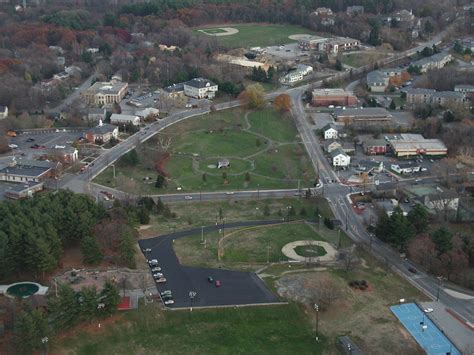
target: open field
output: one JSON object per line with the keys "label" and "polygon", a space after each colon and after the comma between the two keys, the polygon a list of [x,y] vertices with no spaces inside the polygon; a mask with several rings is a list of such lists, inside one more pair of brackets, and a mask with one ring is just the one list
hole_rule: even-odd
{"label": "open field", "polygon": [[312,34],[313,32],[300,26],[290,25],[260,24],[226,24],[225,26],[217,27],[217,26],[194,29],[194,33],[203,36],[207,36],[206,34],[199,31],[200,30],[213,34],[219,34],[223,33],[221,28],[236,28],[239,32],[235,34],[215,37],[219,43],[227,47],[235,48],[238,47],[245,47],[281,45],[296,41],[289,38],[290,35],[301,34]]}
{"label": "open field", "polygon": [[[334,217],[326,200],[320,197],[308,199],[302,198],[293,198],[275,199],[267,200],[263,199],[251,200],[234,200],[230,199],[226,201],[207,201],[187,203],[172,203],[168,205],[173,212],[176,213],[176,218],[167,218],[153,214],[151,216],[150,226],[147,230],[146,235],[154,236],[172,232],[174,228],[177,230],[189,229],[204,226],[212,225],[218,222],[219,210],[222,209],[222,214],[225,219],[226,223],[255,220],[273,220],[282,219],[287,206],[292,206],[296,212],[296,216],[290,216],[290,221],[301,218],[299,214],[303,206],[306,210],[308,219],[315,219],[315,207],[318,207],[319,213],[330,218]],[[337,243],[337,231],[332,231],[324,234],[333,243]],[[266,205],[268,209],[268,217],[264,213]]]}
{"label": "open field", "polygon": [[355,68],[374,63],[377,61],[387,57],[388,54],[377,52],[371,52],[367,51],[367,52],[354,53],[350,53],[342,56],[341,60],[343,64],[345,64]]}
{"label": "open field", "polygon": [[[148,194],[155,194],[176,192],[177,186],[181,187],[181,192],[283,188],[305,188],[313,185],[315,175],[304,147],[300,142],[294,122],[289,116],[277,113],[272,108],[253,112],[238,109],[219,112],[190,119],[170,127],[137,149],[140,162],[135,166],[124,166],[119,163],[115,166],[117,178],[113,179],[113,167],[108,168],[95,179],[96,183],[120,189],[126,192]],[[156,172],[154,166],[160,161],[167,176],[167,185],[159,189],[155,187]],[[160,158],[162,148],[158,143],[160,139],[170,140],[169,159]],[[231,167],[218,169],[217,164],[220,159],[228,159]]]}
{"label": "open field", "polygon": [[202,310],[195,310],[191,313],[187,312],[164,312],[155,303],[124,314],[121,319],[106,329],[93,333],[82,333],[66,339],[57,346],[63,350],[61,353],[69,353],[79,355],[112,354],[231,354],[239,353],[254,354],[275,353],[275,349],[282,354],[299,353],[310,354],[322,354],[326,346],[324,340],[316,344],[307,318],[302,307],[294,304],[266,307],[249,307],[232,309]]}

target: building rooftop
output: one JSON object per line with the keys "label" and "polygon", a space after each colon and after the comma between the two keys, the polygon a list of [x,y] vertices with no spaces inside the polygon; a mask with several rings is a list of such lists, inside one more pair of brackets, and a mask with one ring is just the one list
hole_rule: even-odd
{"label": "building rooftop", "polygon": [[323,132],[324,132],[330,129],[333,129],[337,131],[337,130],[336,126],[332,123],[329,123],[327,124],[322,128]]}
{"label": "building rooftop", "polygon": [[95,94],[112,95],[117,95],[127,84],[128,83],[116,82],[96,82],[85,92],[94,92]]}
{"label": "building rooftop", "polygon": [[390,143],[394,150],[398,151],[409,150],[434,150],[445,151],[448,149],[443,142],[437,139],[426,139],[422,141],[391,140]]}
{"label": "building rooftop", "polygon": [[444,60],[451,55],[448,53],[441,52],[433,55],[429,57],[423,58],[412,63],[413,65],[418,66],[422,66],[429,63],[433,63],[438,62]]}
{"label": "building rooftop", "polygon": [[174,84],[164,88],[163,90],[169,93],[178,92],[180,92],[184,90],[184,83],[177,83],[179,84]]}
{"label": "building rooftop", "polygon": [[334,95],[354,95],[352,92],[344,90],[345,89],[340,88],[336,88],[334,89],[314,89],[312,93],[313,97],[322,97]]}
{"label": "building rooftop", "polygon": [[363,145],[367,147],[372,146],[385,146],[387,145],[387,141],[384,139],[368,139],[363,142]]}
{"label": "building rooftop", "polygon": [[337,148],[330,153],[331,158],[333,158],[337,156],[343,154],[341,155],[347,156],[347,155],[342,148],[339,147]]}
{"label": "building rooftop", "polygon": [[414,94],[412,95],[421,94],[431,95],[433,94],[437,91],[432,89],[418,88],[407,88],[402,90],[408,94]]}
{"label": "building rooftop", "polygon": [[455,86],[455,90],[457,89],[461,89],[461,90],[463,89],[474,90],[474,85],[460,84]]}
{"label": "building rooftop", "polygon": [[197,88],[203,88],[217,85],[211,81],[207,79],[201,78],[195,78],[185,83],[185,85],[191,86]]}
{"label": "building rooftop", "polygon": [[355,108],[339,109],[335,109],[334,113],[336,117],[342,116],[341,117],[347,116],[360,117],[392,117],[392,116],[386,109],[382,108],[375,108],[369,107],[371,108]]}
{"label": "building rooftop", "polygon": [[378,71],[373,71],[367,74],[366,80],[369,86],[372,83],[376,83],[388,81],[389,77],[384,73],[380,71],[376,70]]}
{"label": "building rooftop", "polygon": [[439,98],[454,99],[461,100],[464,98],[464,94],[460,92],[452,91],[439,91],[441,92],[436,92],[433,94],[433,98]]}
{"label": "building rooftop", "polygon": [[92,128],[87,131],[87,133],[91,133],[95,135],[100,135],[113,132],[116,128],[117,130],[117,126],[105,123],[100,126],[97,126]]}
{"label": "building rooftop", "polygon": [[114,114],[116,113],[112,114],[110,118],[111,122],[114,121],[120,121],[124,122],[133,121],[140,117],[136,116],[138,115],[119,114]]}

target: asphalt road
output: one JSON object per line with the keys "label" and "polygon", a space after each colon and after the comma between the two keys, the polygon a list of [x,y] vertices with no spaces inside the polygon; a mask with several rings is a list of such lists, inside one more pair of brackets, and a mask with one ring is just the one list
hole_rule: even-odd
{"label": "asphalt road", "polygon": [[[179,261],[173,249],[173,240],[202,233],[200,228],[164,235],[149,239],[140,240],[139,245],[142,250],[150,248],[151,252],[144,255],[150,259],[157,259],[167,281],[157,285],[159,291],[171,290],[175,302],[170,308],[196,306],[200,307],[213,306],[257,304],[274,303],[279,302],[278,298],[268,290],[263,282],[255,273],[249,272],[233,271],[222,269],[203,268],[182,266]],[[269,225],[282,222],[278,221],[260,221],[229,223],[226,228],[230,228],[260,225]],[[204,227],[205,234],[219,229],[220,225]],[[215,280],[221,281],[221,287],[216,287],[214,283],[209,283],[207,279],[210,275]],[[197,295],[192,302],[189,295],[190,291],[196,291]]]}

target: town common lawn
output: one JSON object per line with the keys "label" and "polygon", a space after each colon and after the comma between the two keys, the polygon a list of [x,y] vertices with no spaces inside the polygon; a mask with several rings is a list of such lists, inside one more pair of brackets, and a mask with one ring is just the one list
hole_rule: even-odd
{"label": "town common lawn", "polygon": [[227,47],[233,48],[240,47],[247,47],[281,45],[288,43],[297,42],[289,38],[290,35],[301,34],[312,34],[313,32],[300,26],[290,25],[262,24],[227,24],[220,27],[203,27],[193,30],[195,34],[203,36],[210,36],[198,31],[199,29],[204,30],[207,32],[224,27],[229,27],[237,29],[239,32],[233,35],[219,36],[213,37],[221,44]]}
{"label": "town common lawn", "polygon": [[[96,178],[94,182],[122,190],[129,193],[158,194],[176,192],[179,186],[182,193],[189,192],[229,190],[295,188],[299,186],[304,189],[313,186],[315,175],[314,170],[304,147],[301,143],[295,126],[291,117],[268,108],[257,111],[247,111],[240,109],[222,111],[191,118],[168,128],[137,148],[139,163],[135,166],[125,166],[119,163],[115,165],[116,179],[111,166]],[[171,141],[168,151],[170,158],[163,164],[167,177],[167,185],[159,189],[155,187],[156,176],[155,164],[160,148],[159,141]],[[216,169],[218,161],[225,158],[230,161],[230,168]]]}
{"label": "town common lawn", "polygon": [[293,353],[322,354],[326,346],[324,338],[318,344],[314,340],[314,334],[311,329],[310,320],[305,314],[302,307],[293,303],[288,305],[200,310],[195,309],[192,313],[185,311],[164,311],[155,303],[126,313],[120,321],[94,334],[83,333],[64,339],[57,347],[64,353],[71,353],[79,355],[110,354],[252,354],[289,354]]}

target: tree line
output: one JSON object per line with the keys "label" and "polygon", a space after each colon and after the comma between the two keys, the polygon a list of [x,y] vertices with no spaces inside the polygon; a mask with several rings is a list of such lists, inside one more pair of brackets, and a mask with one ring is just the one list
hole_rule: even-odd
{"label": "tree line", "polygon": [[52,271],[58,266],[64,248],[75,246],[81,246],[85,263],[97,263],[101,261],[104,255],[112,255],[114,262],[135,268],[135,232],[133,227],[142,221],[147,221],[141,208],[131,204],[123,206],[118,201],[108,212],[101,204],[97,204],[90,197],[66,191],[60,191],[56,193],[48,193],[40,195],[28,200],[14,201],[5,201],[0,204],[0,213],[2,217],[0,221],[0,279],[10,279],[14,274],[29,273],[36,276]]}

